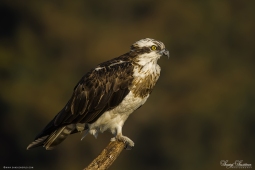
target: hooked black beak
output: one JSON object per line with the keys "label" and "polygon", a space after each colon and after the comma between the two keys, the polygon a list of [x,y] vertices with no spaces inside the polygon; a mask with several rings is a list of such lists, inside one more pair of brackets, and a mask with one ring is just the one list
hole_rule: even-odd
{"label": "hooked black beak", "polygon": [[168,57],[169,60],[169,51],[165,49],[164,49],[159,52],[160,54]]}

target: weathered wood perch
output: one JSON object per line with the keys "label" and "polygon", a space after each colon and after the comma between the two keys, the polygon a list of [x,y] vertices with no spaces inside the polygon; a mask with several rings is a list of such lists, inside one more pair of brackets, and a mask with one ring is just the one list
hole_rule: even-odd
{"label": "weathered wood perch", "polygon": [[109,168],[119,155],[123,149],[124,149],[125,145],[123,142],[117,141],[111,141],[105,149],[101,152],[99,156],[92,161],[84,170],[104,170]]}

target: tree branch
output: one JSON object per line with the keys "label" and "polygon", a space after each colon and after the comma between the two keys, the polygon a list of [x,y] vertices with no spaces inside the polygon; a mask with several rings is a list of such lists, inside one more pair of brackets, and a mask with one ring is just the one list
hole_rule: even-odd
{"label": "tree branch", "polygon": [[122,142],[118,141],[111,141],[105,149],[101,152],[99,156],[92,161],[84,170],[94,170],[96,169],[101,170],[108,169],[116,159],[124,148],[125,146],[126,145]]}

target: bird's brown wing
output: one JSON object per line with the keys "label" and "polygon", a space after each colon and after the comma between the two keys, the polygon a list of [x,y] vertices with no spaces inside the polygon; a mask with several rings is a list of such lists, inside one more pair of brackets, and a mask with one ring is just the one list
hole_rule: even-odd
{"label": "bird's brown wing", "polygon": [[[74,124],[81,123],[92,123],[96,121],[104,112],[110,110],[114,108],[121,103],[121,102],[129,92],[129,87],[132,82],[133,78],[133,66],[130,62],[115,59],[107,62],[103,63],[93,70],[87,73],[79,82],[75,87],[71,98],[65,106],[43,130],[40,134],[37,135],[34,142],[29,145],[28,149],[43,145],[45,146],[48,142],[56,142],[55,145],[59,143],[66,138],[67,135],[78,131],[74,128]],[[54,141],[58,138],[59,140],[58,142]],[[60,135],[63,138],[59,138]],[[52,144],[48,144],[49,146]]]}
{"label": "bird's brown wing", "polygon": [[84,76],[75,88],[73,94],[71,98],[64,108],[55,118],[54,125],[57,126],[76,123],[92,123],[96,121],[105,111],[110,110],[116,107],[125,97],[129,92],[129,86],[133,79],[132,74],[133,66],[127,62],[110,66],[105,66],[97,70],[96,69],[92,71],[88,74]]}

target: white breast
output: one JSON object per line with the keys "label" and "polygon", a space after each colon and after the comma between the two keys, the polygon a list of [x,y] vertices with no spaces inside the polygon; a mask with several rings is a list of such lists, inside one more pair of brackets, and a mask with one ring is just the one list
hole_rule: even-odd
{"label": "white breast", "polygon": [[103,132],[107,130],[109,130],[114,134],[116,133],[116,129],[123,126],[126,120],[131,113],[145,103],[149,95],[146,97],[145,98],[135,97],[135,95],[130,91],[126,97],[124,99],[117,107],[112,110],[108,111],[104,113],[99,117],[97,121],[89,125],[89,131],[91,135],[97,136],[98,132]]}

